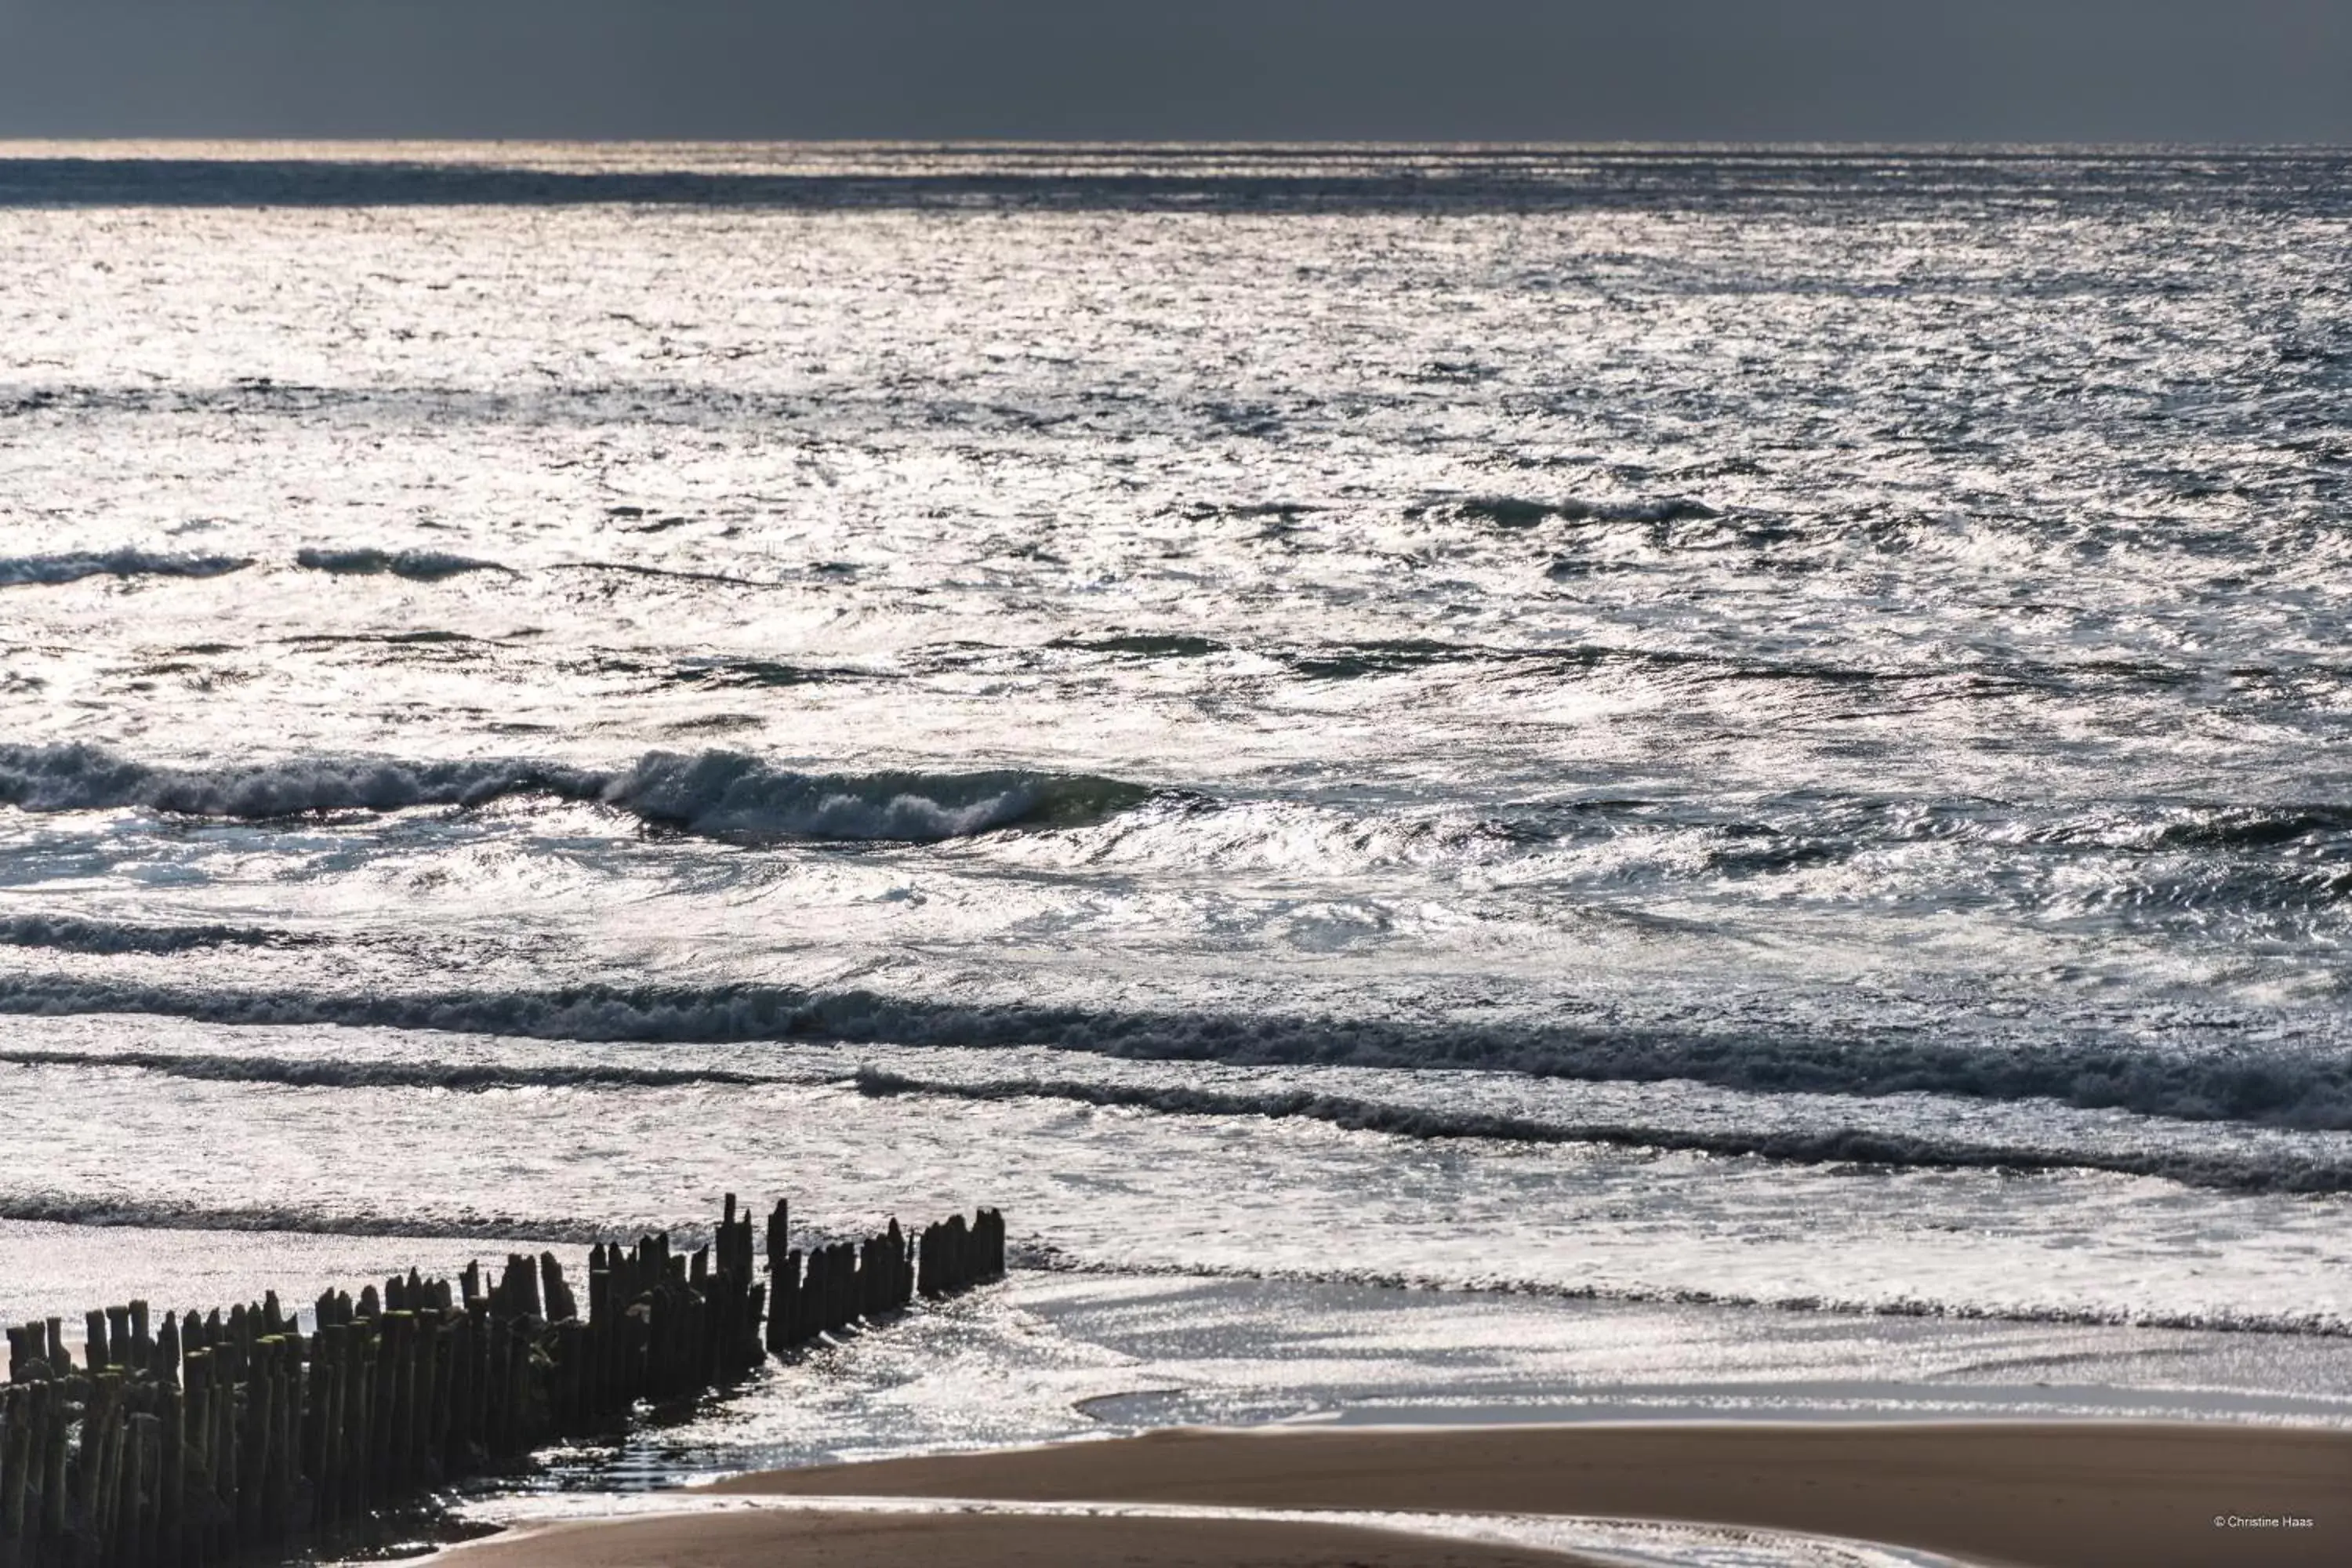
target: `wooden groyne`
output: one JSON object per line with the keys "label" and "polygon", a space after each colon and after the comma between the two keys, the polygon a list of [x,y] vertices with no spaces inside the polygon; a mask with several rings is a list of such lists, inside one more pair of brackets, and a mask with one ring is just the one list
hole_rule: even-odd
{"label": "wooden groyne", "polygon": [[72,1364],[58,1318],[7,1329],[10,1381],[0,1388],[0,1568],[181,1568],[291,1550],[467,1476],[517,1467],[551,1439],[609,1429],[644,1401],[679,1400],[741,1379],[772,1353],[1003,1275],[1003,1216],[986,1209],[906,1236],[894,1219],[881,1235],[802,1250],[791,1247],[784,1204],[769,1217],[765,1269],[755,1254],[753,1223],[729,1194],[712,1245],[684,1255],[662,1234],[591,1249],[579,1291],[553,1255],[510,1256],[494,1282],[471,1264],[457,1281],[408,1276],[317,1299],[309,1332],[272,1292],[257,1304],[152,1318],[145,1301],[86,1313],[83,1365]]}

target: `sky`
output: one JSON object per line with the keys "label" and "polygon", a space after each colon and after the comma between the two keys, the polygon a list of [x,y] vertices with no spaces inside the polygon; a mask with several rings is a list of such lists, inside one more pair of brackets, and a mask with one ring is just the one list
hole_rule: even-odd
{"label": "sky", "polygon": [[2352,142],[2352,0],[0,0],[0,136],[352,136],[612,138],[898,138]]}

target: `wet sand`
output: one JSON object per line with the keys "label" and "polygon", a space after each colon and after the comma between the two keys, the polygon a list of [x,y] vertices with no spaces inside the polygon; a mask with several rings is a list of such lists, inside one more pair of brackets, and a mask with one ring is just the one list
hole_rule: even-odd
{"label": "wet sand", "polygon": [[2340,1564],[2352,1560],[2352,1433],[2221,1424],[2222,1423],[1742,1424],[1328,1429],[1166,1430],[1128,1439],[751,1474],[717,1484],[718,1492],[1192,1504],[1245,1508],[1580,1514],[1729,1524],[1857,1538],[2022,1568],[2219,1568],[2232,1564]]}
{"label": "wet sand", "polygon": [[1357,1527],[1283,1521],[793,1510],[666,1516],[603,1523],[566,1524],[492,1539],[446,1553],[454,1568],[768,1568],[780,1563],[808,1568],[1035,1568],[1043,1564],[1115,1565],[1124,1568],[1569,1568],[1586,1560],[1545,1551],[1454,1542]]}

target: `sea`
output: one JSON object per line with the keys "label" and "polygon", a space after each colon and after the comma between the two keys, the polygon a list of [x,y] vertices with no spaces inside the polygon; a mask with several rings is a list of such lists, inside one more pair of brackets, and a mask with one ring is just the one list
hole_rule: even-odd
{"label": "sea", "polygon": [[1011,1225],[1011,1281],[812,1357],[650,1435],[551,1461],[551,1483],[595,1490],[761,1462],[1034,1439],[1178,1421],[1566,1418],[1649,1414],[2164,1414],[2352,1425],[2352,162],[2334,150],[21,143],[0,147],[0,1321],[126,1300],[205,1306],[662,1227],[702,1235],[730,1190],[818,1237],[994,1204]]}

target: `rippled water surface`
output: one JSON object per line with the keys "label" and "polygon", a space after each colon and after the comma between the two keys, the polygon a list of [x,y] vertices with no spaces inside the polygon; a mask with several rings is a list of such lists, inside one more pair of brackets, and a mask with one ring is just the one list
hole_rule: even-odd
{"label": "rippled water surface", "polygon": [[1595,1296],[2338,1332],[2352,1325],[2352,165],[2333,155],[581,148],[16,148],[0,158],[0,1212],[5,1217],[409,1237],[564,1237],[703,1217],[721,1187],[793,1192],[820,1228],[947,1203],[1003,1202],[1027,1259],[1074,1269],[1432,1282]]}

